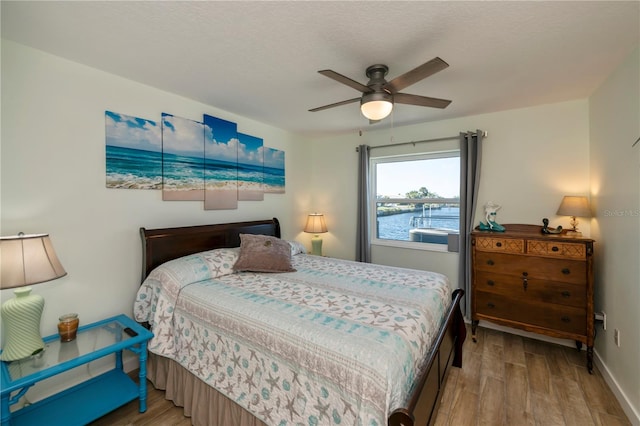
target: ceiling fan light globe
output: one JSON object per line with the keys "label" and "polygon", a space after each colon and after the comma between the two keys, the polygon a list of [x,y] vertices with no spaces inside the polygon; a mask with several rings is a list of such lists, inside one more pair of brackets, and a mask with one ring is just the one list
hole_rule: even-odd
{"label": "ceiling fan light globe", "polygon": [[370,120],[381,120],[387,117],[391,112],[393,108],[393,103],[389,101],[385,100],[372,100],[374,101],[364,102],[361,105],[361,111],[364,116],[365,117]]}

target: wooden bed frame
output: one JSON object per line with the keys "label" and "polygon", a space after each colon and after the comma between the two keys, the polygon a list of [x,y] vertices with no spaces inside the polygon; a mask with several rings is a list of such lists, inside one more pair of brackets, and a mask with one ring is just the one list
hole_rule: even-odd
{"label": "wooden bed frame", "polygon": [[[422,426],[432,424],[435,420],[446,378],[451,366],[462,367],[462,345],[466,337],[466,330],[459,304],[464,293],[460,288],[452,293],[453,301],[431,350],[426,356],[422,375],[418,377],[406,406],[393,411],[388,418],[388,426]],[[280,225],[277,219],[268,220],[158,229],[150,229],[140,228],[143,245],[143,258],[142,279],[144,280],[153,269],[166,261],[191,254],[211,249],[236,247],[240,245],[240,233],[259,234],[281,237]]]}

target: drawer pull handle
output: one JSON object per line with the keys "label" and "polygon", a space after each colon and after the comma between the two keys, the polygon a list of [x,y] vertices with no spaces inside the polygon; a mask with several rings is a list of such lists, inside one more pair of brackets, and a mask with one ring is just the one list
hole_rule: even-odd
{"label": "drawer pull handle", "polygon": [[565,316],[561,317],[562,322],[567,323],[571,322],[571,319],[569,317]]}
{"label": "drawer pull handle", "polygon": [[568,291],[564,291],[561,293],[562,297],[568,298],[569,296],[570,298],[570,292]]}
{"label": "drawer pull handle", "polygon": [[554,252],[560,251],[559,250],[559,248],[557,246],[553,246],[551,250]]}
{"label": "drawer pull handle", "polygon": [[496,307],[495,306],[494,303],[490,302],[486,304],[488,305],[487,306],[492,309]]}
{"label": "drawer pull handle", "polygon": [[528,279],[529,278],[523,277],[523,285],[524,291],[526,291],[528,286]]}
{"label": "drawer pull handle", "polygon": [[493,264],[494,266],[494,261],[490,259],[491,260],[489,260],[486,262],[487,264],[492,266]]}
{"label": "drawer pull handle", "polygon": [[496,245],[496,247],[502,247],[502,243],[501,242],[497,242]]}
{"label": "drawer pull handle", "polygon": [[496,283],[492,280],[488,280],[487,283],[489,286],[494,286],[495,284]]}
{"label": "drawer pull handle", "polygon": [[570,274],[570,269],[568,268],[563,268],[561,272],[566,275]]}

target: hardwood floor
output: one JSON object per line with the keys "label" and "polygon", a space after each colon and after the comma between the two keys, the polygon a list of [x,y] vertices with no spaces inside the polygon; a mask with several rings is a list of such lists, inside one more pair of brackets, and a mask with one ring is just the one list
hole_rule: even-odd
{"label": "hardwood floor", "polygon": [[[463,369],[452,368],[446,383],[439,412],[435,422],[437,426],[478,426],[487,425],[524,426],[528,425],[551,426],[573,425],[580,426],[606,426],[631,425],[619,404],[598,370],[594,366],[594,374],[590,375],[586,368],[586,356],[584,351],[579,352],[575,349],[480,327],[478,331],[478,343],[472,342],[470,332],[464,346]],[[141,425],[168,426],[191,426],[190,419],[183,416],[182,408],[164,399],[164,392],[155,389],[148,384],[148,410],[142,414],[138,413],[138,401],[128,404],[93,423],[92,426],[118,426]]]}
{"label": "hardwood floor", "polygon": [[462,369],[453,368],[448,377],[436,422],[436,426],[493,425],[539,425],[543,426],[558,425],[602,426],[631,425],[612,392],[595,366],[592,375],[588,373],[586,366],[586,353],[575,349],[485,328],[478,328],[478,342],[474,343],[469,336],[464,345]]}

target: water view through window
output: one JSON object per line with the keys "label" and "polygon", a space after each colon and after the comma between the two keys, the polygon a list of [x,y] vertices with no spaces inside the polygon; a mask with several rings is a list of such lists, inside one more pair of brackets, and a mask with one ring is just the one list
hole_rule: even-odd
{"label": "water view through window", "polygon": [[433,156],[415,156],[399,160],[399,158],[374,160],[376,193],[376,237],[381,240],[409,241],[422,243],[447,244],[447,235],[459,233],[459,154],[455,152]]}

